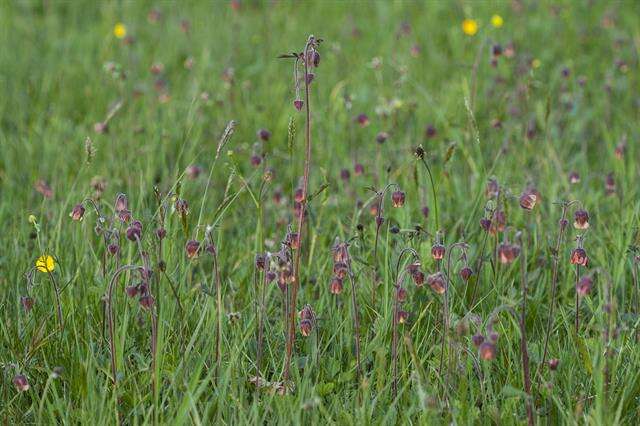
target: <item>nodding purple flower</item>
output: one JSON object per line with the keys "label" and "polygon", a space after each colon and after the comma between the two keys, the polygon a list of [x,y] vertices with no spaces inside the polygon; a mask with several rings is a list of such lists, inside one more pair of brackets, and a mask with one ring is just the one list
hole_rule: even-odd
{"label": "nodding purple flower", "polygon": [[128,210],[128,200],[126,195],[122,193],[121,193],[117,195],[115,202],[114,209],[116,213],[120,213],[121,211]]}
{"label": "nodding purple flower", "polygon": [[409,317],[409,312],[402,310],[398,310],[397,313],[397,321],[399,324],[403,324],[407,322]]}
{"label": "nodding purple flower", "polygon": [[592,280],[588,275],[583,275],[580,279],[576,285],[576,290],[580,296],[584,297],[585,296],[589,294],[591,290],[593,285],[593,281]]}
{"label": "nodding purple flower", "polygon": [[577,172],[573,171],[569,174],[568,180],[569,179],[569,184],[576,184],[580,182],[580,176]]}
{"label": "nodding purple flower", "polygon": [[257,270],[264,270],[266,266],[266,262],[267,260],[266,255],[262,254],[258,253],[260,254],[256,254],[255,259],[255,266]]}
{"label": "nodding purple flower", "polygon": [[436,273],[432,274],[427,277],[427,283],[435,293],[442,295],[446,292],[446,282],[444,276],[440,271]]}
{"label": "nodding purple flower", "polygon": [[197,258],[200,252],[200,244],[198,241],[194,240],[188,240],[185,246],[185,250],[188,258],[191,259]]}
{"label": "nodding purple flower", "polygon": [[303,107],[304,103],[304,101],[300,99],[295,99],[293,102],[293,104],[296,109],[296,110],[301,111]]}
{"label": "nodding purple flower", "polygon": [[333,272],[336,277],[342,280],[346,277],[348,270],[348,268],[346,264],[342,262],[335,262],[333,268]]}
{"label": "nodding purple flower", "polygon": [[[110,255],[115,256],[119,251],[119,245],[116,243],[110,243],[107,247],[107,251],[108,251]],[[135,241],[135,239],[131,241]]]}
{"label": "nodding purple flower", "polygon": [[167,232],[165,228],[164,227],[160,227],[156,229],[156,236],[159,240],[163,240],[166,236]]}
{"label": "nodding purple flower", "polygon": [[117,212],[118,217],[122,223],[127,223],[131,220],[132,216],[130,211],[126,209],[120,210],[122,211]]}
{"label": "nodding purple flower", "polygon": [[574,227],[577,229],[584,230],[588,228],[589,228],[589,216],[587,211],[582,209],[576,211],[574,217]]}
{"label": "nodding purple flower", "polygon": [[309,319],[302,319],[300,322],[300,330],[301,334],[305,337],[308,337],[311,333],[313,329],[313,324],[311,320]]}
{"label": "nodding purple flower", "polygon": [[424,218],[427,219],[428,219],[430,214],[430,210],[428,206],[424,206],[423,208],[422,206],[421,212]]}
{"label": "nodding purple flower", "polygon": [[126,229],[126,236],[130,241],[134,241],[141,239],[141,235],[143,227],[142,226],[141,222],[136,220]]}
{"label": "nodding purple flower", "polygon": [[506,264],[512,263],[518,256],[520,252],[520,247],[517,245],[504,242],[498,246],[498,258],[501,263]]}
{"label": "nodding purple flower", "polygon": [[479,347],[479,352],[481,359],[487,361],[495,359],[496,353],[496,348],[495,344],[485,341]]}
{"label": "nodding purple flower", "polygon": [[144,294],[146,295],[141,296],[139,300],[139,303],[143,308],[148,310],[152,308],[155,303],[155,301],[154,297],[149,294]]}
{"label": "nodding purple flower", "polygon": [[354,174],[357,176],[363,175],[364,173],[364,166],[360,163],[356,163],[354,166]]}
{"label": "nodding purple flower", "polygon": [[549,367],[551,371],[556,371],[559,365],[559,359],[553,358],[555,359],[550,359],[548,362]]}
{"label": "nodding purple flower", "polygon": [[474,334],[476,335],[472,336],[472,341],[475,347],[479,347],[485,340],[485,337],[481,334]]}
{"label": "nodding purple flower", "polygon": [[535,207],[537,199],[537,196],[533,193],[529,191],[525,191],[520,197],[519,201],[521,208],[530,211]]}
{"label": "nodding purple flower", "polygon": [[188,215],[189,211],[189,205],[187,201],[180,198],[176,200],[175,205],[175,210],[179,215],[184,217],[184,216]]}
{"label": "nodding purple flower", "polygon": [[588,262],[588,257],[586,252],[583,248],[579,247],[572,251],[570,259],[570,263],[573,264],[581,266],[587,266]]}
{"label": "nodding purple flower", "polygon": [[414,283],[417,287],[422,287],[424,284],[425,280],[425,276],[423,272],[419,270],[415,270],[417,271],[411,273],[411,276]]}
{"label": "nodding purple flower", "polygon": [[22,374],[17,374],[13,379],[13,383],[15,387],[18,392],[24,392],[29,390],[30,386],[26,377]]}
{"label": "nodding purple flower", "polygon": [[425,130],[425,134],[426,138],[430,139],[435,137],[437,135],[437,131],[434,125],[430,124],[426,126]]}
{"label": "nodding purple flower", "polygon": [[262,157],[256,154],[253,154],[250,159],[251,165],[254,167],[259,167],[262,162]]}
{"label": "nodding purple flower", "polygon": [[300,248],[300,242],[299,233],[295,232],[289,232],[286,238],[286,243],[289,245],[291,249],[296,250]]}
{"label": "nodding purple flower", "polygon": [[302,188],[297,188],[294,193],[294,201],[297,203],[301,203],[304,201],[305,197],[304,193]]}
{"label": "nodding purple flower", "polygon": [[94,125],[94,131],[98,134],[103,134],[108,132],[108,124],[105,122],[96,122]]}
{"label": "nodding purple flower", "polygon": [[613,173],[609,173],[606,177],[605,182],[605,189],[606,195],[613,195],[616,191],[616,185]]}
{"label": "nodding purple flower", "polygon": [[491,220],[487,218],[483,218],[480,220],[480,224],[481,228],[487,232],[490,230],[491,226]]}
{"label": "nodding purple flower", "polygon": [[503,50],[501,45],[499,44],[494,44],[492,47],[492,54],[494,57],[498,57],[502,54]]}
{"label": "nodding purple flower", "polygon": [[128,297],[132,298],[137,296],[138,295],[139,289],[137,285],[130,285],[125,288],[125,291]]}
{"label": "nodding purple flower", "polygon": [[195,180],[199,177],[202,172],[202,168],[200,166],[191,164],[187,167],[185,171],[186,176],[191,180]]}
{"label": "nodding purple flower", "polygon": [[442,244],[437,243],[432,246],[431,253],[434,260],[442,260],[444,257],[446,249],[445,248]]}
{"label": "nodding purple flower", "polygon": [[306,75],[306,84],[309,85],[312,83],[315,77],[315,74],[311,72],[308,72]]}
{"label": "nodding purple flower", "polygon": [[330,284],[330,293],[334,295],[340,295],[343,290],[343,280],[337,277],[333,277]]}
{"label": "nodding purple flower", "polygon": [[489,198],[494,198],[498,196],[500,191],[500,188],[498,183],[497,180],[493,179],[489,179],[486,186],[485,193],[486,197]]}
{"label": "nodding purple flower", "polygon": [[349,181],[350,177],[350,173],[348,169],[342,169],[340,172],[340,176],[343,181],[345,182]]}
{"label": "nodding purple flower", "polygon": [[28,313],[32,309],[34,304],[34,300],[32,297],[28,296],[21,296],[20,301],[21,304],[25,312]]}
{"label": "nodding purple flower", "polygon": [[473,270],[468,266],[464,266],[460,271],[459,274],[463,281],[467,282],[469,279],[473,274]]}
{"label": "nodding purple flower", "polygon": [[358,115],[357,114],[356,120],[361,127],[365,127],[369,125],[369,119],[367,115],[363,113],[362,113]]}
{"label": "nodding purple flower", "polygon": [[271,137],[271,132],[268,130],[263,128],[258,130],[257,135],[258,139],[264,142],[268,142],[269,141]]}
{"label": "nodding purple flower", "polygon": [[403,303],[406,301],[407,297],[407,291],[402,287],[398,287],[396,291],[396,297],[398,302]]}
{"label": "nodding purple flower", "polygon": [[387,140],[389,137],[388,133],[383,131],[380,131],[376,136],[376,141],[378,144],[382,144],[387,141]]}
{"label": "nodding purple flower", "polygon": [[398,208],[403,206],[405,201],[405,194],[403,191],[397,190],[392,193],[392,204],[394,208]]}
{"label": "nodding purple flower", "polygon": [[81,203],[74,206],[69,216],[75,221],[80,221],[82,220],[85,213],[85,208]]}

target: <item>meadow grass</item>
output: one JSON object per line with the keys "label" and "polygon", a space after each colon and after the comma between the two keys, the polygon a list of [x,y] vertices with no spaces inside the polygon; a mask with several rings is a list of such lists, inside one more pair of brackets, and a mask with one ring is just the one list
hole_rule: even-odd
{"label": "meadow grass", "polygon": [[[537,2],[266,1],[200,2],[86,1],[68,2],[0,1],[0,240],[0,418],[3,424],[527,424],[634,424],[639,411],[640,381],[638,262],[638,153],[640,18],[637,2]],[[298,58],[299,94],[295,89],[294,63],[304,48],[317,49],[320,57],[306,98],[304,56]],[[574,226],[575,211],[587,210],[589,227]],[[581,264],[579,245],[584,248],[589,263]],[[292,102],[303,99],[302,112]]]}

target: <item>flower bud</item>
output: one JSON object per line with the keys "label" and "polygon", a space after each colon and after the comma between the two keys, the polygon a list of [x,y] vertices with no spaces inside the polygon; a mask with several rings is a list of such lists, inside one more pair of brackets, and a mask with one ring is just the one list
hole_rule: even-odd
{"label": "flower bud", "polygon": [[555,359],[550,359],[548,362],[550,370],[552,371],[556,371],[559,365],[559,359],[557,359],[553,358]]}
{"label": "flower bud", "polygon": [[110,255],[115,256],[119,251],[119,245],[115,243],[112,243],[107,246],[107,251],[108,251]]}
{"label": "flower bud", "polygon": [[150,294],[146,294],[141,297],[140,296],[139,302],[141,306],[145,309],[149,310],[153,307],[155,303],[155,299]]}
{"label": "flower bud", "polygon": [[26,313],[28,313],[32,308],[34,304],[34,300],[32,297],[26,296],[21,296],[20,301],[23,308]]}
{"label": "flower bud", "polygon": [[399,310],[397,313],[397,321],[399,324],[403,324],[407,322],[409,317],[409,312],[403,310]]}
{"label": "flower bud", "polygon": [[474,334],[476,335],[472,336],[472,341],[474,345],[475,346],[479,348],[481,344],[485,341],[485,337],[481,334]]}
{"label": "flower bud", "polygon": [[311,333],[313,328],[313,324],[311,320],[309,319],[304,319],[300,321],[300,330],[301,334],[305,337],[309,336]]}
{"label": "flower bud", "polygon": [[261,129],[257,131],[257,136],[261,141],[266,142],[268,142],[269,141],[271,137],[271,133],[269,130],[265,129]]}
{"label": "flower bud", "polygon": [[468,266],[466,266],[462,268],[459,273],[462,280],[466,282],[467,282],[472,275],[473,274],[473,270]]}

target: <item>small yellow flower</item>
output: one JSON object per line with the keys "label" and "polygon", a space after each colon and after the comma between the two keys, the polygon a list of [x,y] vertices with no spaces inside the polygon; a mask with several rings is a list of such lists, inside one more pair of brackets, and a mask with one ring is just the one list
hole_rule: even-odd
{"label": "small yellow flower", "polygon": [[31,214],[28,217],[28,219],[29,223],[34,224],[36,224],[37,220],[35,215]]}
{"label": "small yellow flower", "polygon": [[476,34],[478,30],[478,24],[476,20],[472,19],[464,19],[462,23],[462,28],[463,32],[467,35],[472,36]]}
{"label": "small yellow flower", "polygon": [[491,23],[493,27],[498,28],[502,27],[504,22],[502,17],[500,15],[494,14],[491,18]]}
{"label": "small yellow flower", "polygon": [[116,38],[117,38],[121,39],[125,37],[127,33],[127,31],[126,26],[122,23],[118,23],[114,26],[113,33]]}
{"label": "small yellow flower", "polygon": [[51,272],[55,269],[55,265],[54,258],[50,255],[41,255],[36,261],[35,266],[38,271],[45,273]]}
{"label": "small yellow flower", "polygon": [[531,64],[534,69],[537,68],[539,68],[541,66],[541,62],[538,58],[532,60]]}

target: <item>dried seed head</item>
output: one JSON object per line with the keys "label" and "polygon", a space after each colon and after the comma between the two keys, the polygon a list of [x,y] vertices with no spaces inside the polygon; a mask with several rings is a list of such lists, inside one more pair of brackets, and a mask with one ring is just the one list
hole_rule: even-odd
{"label": "dried seed head", "polygon": [[616,188],[615,179],[613,173],[609,173],[606,177],[605,182],[605,189],[606,195],[612,195],[616,192]]}
{"label": "dried seed head", "polygon": [[574,227],[577,229],[584,230],[588,228],[589,228],[589,216],[587,211],[582,209],[576,211],[574,217]]}
{"label": "dried seed head", "polygon": [[427,277],[427,282],[431,289],[438,294],[444,294],[446,291],[446,282],[444,276],[440,271],[436,273],[432,274]]}
{"label": "dried seed head", "polygon": [[313,320],[315,318],[315,314],[312,308],[309,304],[308,304],[303,307],[303,308],[299,313],[301,319]]}
{"label": "dried seed head", "polygon": [[13,383],[15,387],[18,392],[24,392],[29,390],[30,386],[26,377],[22,374],[17,374],[13,379]]}
{"label": "dried seed head", "polygon": [[399,190],[392,192],[392,204],[394,208],[398,208],[403,206],[405,201],[405,193]]}
{"label": "dried seed head", "polygon": [[415,271],[411,274],[414,284],[419,287],[423,286],[423,285],[425,281],[425,276],[423,272],[419,270],[418,270],[416,271]]}
{"label": "dried seed head", "polygon": [[427,219],[429,218],[430,210],[428,206],[424,206],[423,208],[422,206],[421,212],[424,218]]}
{"label": "dried seed head", "polygon": [[253,154],[250,159],[250,162],[253,167],[259,167],[262,162],[262,157],[256,154]]}
{"label": "dried seed head", "polygon": [[337,277],[333,277],[330,284],[330,293],[336,295],[342,294],[341,293],[343,289],[343,280]]}
{"label": "dried seed head", "polygon": [[305,198],[303,189],[301,188],[297,188],[294,193],[294,201],[298,203],[299,203],[303,202]]}
{"label": "dried seed head", "polygon": [[166,230],[164,227],[160,227],[158,228],[157,228],[155,233],[157,238],[160,240],[163,240],[166,236]]}
{"label": "dried seed head", "polygon": [[583,297],[589,294],[592,288],[593,284],[593,282],[591,278],[587,275],[583,276],[582,276],[576,285],[576,290],[579,296]]}
{"label": "dried seed head", "polygon": [[349,260],[348,247],[347,243],[338,243],[332,248],[333,256],[334,263],[342,263],[347,264],[348,260]]}
{"label": "dried seed head", "polygon": [[80,221],[82,220],[85,213],[85,208],[81,203],[74,206],[69,216],[75,221]]}
{"label": "dried seed head", "polygon": [[526,191],[520,196],[519,203],[520,201],[520,206],[524,209],[530,211],[535,207],[537,199],[537,196],[531,192],[527,191]]}
{"label": "dried seed head", "polygon": [[290,247],[291,249],[296,250],[300,248],[300,240],[299,233],[295,232],[289,232],[286,238],[286,242]]}
{"label": "dried seed head", "polygon": [[176,200],[175,205],[175,210],[179,215],[184,217],[185,216],[189,214],[189,205],[187,201],[180,198]]}
{"label": "dried seed head", "polygon": [[491,220],[487,218],[482,218],[480,221],[480,225],[483,230],[487,232],[490,230],[491,226]]}
{"label": "dried seed head", "polygon": [[426,138],[430,139],[435,137],[437,135],[437,131],[434,125],[430,124],[426,126],[425,130],[425,134]]}
{"label": "dried seed head", "polygon": [[489,179],[485,191],[487,198],[494,198],[498,196],[500,188],[498,183],[497,180],[493,179]]}
{"label": "dried seed head", "polygon": [[345,278],[348,271],[347,266],[345,263],[341,262],[335,262],[333,268],[333,272],[335,276],[341,279]]}
{"label": "dried seed head", "polygon": [[587,266],[588,262],[588,259],[586,251],[583,248],[579,247],[575,249],[574,249],[571,254],[570,263],[573,264],[583,266]]}
{"label": "dried seed head", "polygon": [[[110,243],[107,248],[108,251],[110,255],[115,256],[119,251],[119,245],[115,243]],[[132,240],[135,241],[135,240],[136,239]]]}
{"label": "dried seed head", "polygon": [[257,270],[264,270],[266,265],[266,256],[263,254],[256,254],[255,259],[255,266]]}
{"label": "dried seed head", "polygon": [[192,259],[197,258],[200,252],[200,244],[198,241],[194,240],[189,240],[185,245],[185,249],[187,257],[187,258]]}
{"label": "dried seed head", "polygon": [[119,220],[123,223],[129,223],[132,218],[131,212],[125,208],[117,213]]}
{"label": "dried seed head", "polygon": [[446,249],[445,249],[444,245],[437,243],[432,246],[431,253],[434,260],[442,260],[445,254]]}
{"label": "dried seed head", "polygon": [[362,164],[358,163],[357,162],[354,166],[354,172],[356,176],[360,176],[360,175],[364,174],[364,167]]}
{"label": "dried seed head", "polygon": [[345,168],[346,169],[341,169],[340,174],[341,179],[345,182],[349,181],[350,177],[350,172],[349,170]]}
{"label": "dried seed head", "polygon": [[479,347],[479,352],[481,359],[486,361],[495,359],[496,353],[496,346],[492,343],[485,341]]}
{"label": "dried seed head", "polygon": [[121,211],[128,210],[128,200],[126,195],[122,193],[119,193],[116,197],[116,199],[114,205],[114,209],[116,213],[120,213]]}
{"label": "dried seed head", "polygon": [[472,275],[473,275],[473,270],[468,266],[466,266],[462,268],[459,273],[462,280],[466,282],[467,282]]}

